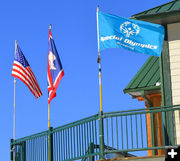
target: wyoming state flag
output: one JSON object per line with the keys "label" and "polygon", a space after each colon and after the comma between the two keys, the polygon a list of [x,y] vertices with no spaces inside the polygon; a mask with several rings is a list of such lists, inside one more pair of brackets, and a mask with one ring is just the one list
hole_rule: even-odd
{"label": "wyoming state flag", "polygon": [[56,98],[56,91],[58,86],[60,82],[60,81],[64,75],[64,71],[58,54],[53,38],[51,32],[51,27],[50,25],[49,31],[48,48],[48,53],[47,70],[48,86],[48,95],[49,95],[48,99],[48,103],[49,105],[51,101],[55,96]]}

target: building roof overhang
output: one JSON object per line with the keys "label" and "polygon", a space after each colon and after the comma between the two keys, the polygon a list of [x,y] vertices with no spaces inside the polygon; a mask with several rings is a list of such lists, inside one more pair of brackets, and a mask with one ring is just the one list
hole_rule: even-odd
{"label": "building roof overhang", "polygon": [[180,20],[180,0],[173,0],[169,2],[150,9],[136,14],[132,16],[132,18],[140,20],[146,21],[163,25],[179,22]]}
{"label": "building roof overhang", "polygon": [[136,19],[144,21],[147,21],[153,23],[164,25],[174,23],[180,22],[180,10],[176,10],[172,11],[168,11],[161,13],[157,13],[145,15],[139,15],[135,16],[137,15],[132,16],[132,19]]}

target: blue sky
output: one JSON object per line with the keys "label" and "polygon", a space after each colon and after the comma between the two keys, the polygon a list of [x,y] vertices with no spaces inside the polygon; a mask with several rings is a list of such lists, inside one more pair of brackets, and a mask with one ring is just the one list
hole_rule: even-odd
{"label": "blue sky", "polygon": [[[11,73],[14,57],[15,40],[17,40],[19,45],[30,65],[38,81],[44,96],[36,100],[33,95],[26,86],[19,80],[17,80],[16,97],[16,138],[22,137],[46,130],[48,125],[47,116],[48,111],[47,96],[47,62],[48,40],[48,30],[49,24],[52,24],[52,32],[56,45],[64,70],[65,74],[60,83],[57,92],[57,97],[52,100],[51,107],[51,126],[56,127],[98,113],[99,109],[99,88],[98,84],[97,43],[96,20],[96,8],[99,3],[101,11],[125,17],[131,17],[132,15],[165,3],[170,0],[163,0],[159,1],[151,0],[147,1],[143,0],[134,0],[124,1],[114,0],[108,1],[86,0],[56,0],[50,1],[38,0],[25,1],[21,0],[13,1],[8,0],[0,2],[1,9],[0,10],[1,23],[0,28],[1,34],[0,38],[1,46],[1,61],[0,65],[1,77],[1,115],[0,119],[1,125],[0,136],[0,155],[2,161],[10,161],[9,146],[9,142],[13,135],[13,77],[11,77]],[[149,56],[147,55],[135,53],[121,49],[108,49],[101,52],[102,60],[102,87],[103,111],[107,112],[140,108],[144,108],[144,103],[131,98],[129,95],[123,93],[123,90]]]}

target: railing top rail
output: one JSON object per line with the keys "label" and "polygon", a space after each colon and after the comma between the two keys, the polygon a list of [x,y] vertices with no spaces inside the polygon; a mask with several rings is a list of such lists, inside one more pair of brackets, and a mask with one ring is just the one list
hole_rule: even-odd
{"label": "railing top rail", "polygon": [[61,130],[73,127],[74,126],[76,126],[90,121],[97,120],[99,116],[98,115],[94,115],[90,117],[88,117],[85,119],[80,120],[67,124],[53,129],[53,132],[60,130]]}
{"label": "railing top rail", "polygon": [[[142,114],[158,112],[162,112],[171,111],[180,110],[180,105],[171,105],[173,106],[168,106],[154,107],[139,109],[130,110],[120,111],[111,112],[103,113],[103,117],[105,118],[109,117],[124,116],[131,115]],[[30,140],[39,137],[43,136],[47,136],[49,132],[53,133],[59,131],[57,130],[61,130],[69,128],[88,122],[95,120],[96,120],[100,117],[99,116],[98,114],[87,117],[74,122],[55,128],[51,131],[47,130],[36,134],[32,135],[17,139],[12,142],[12,145],[17,144],[23,141]],[[174,107],[176,108],[171,108]]]}
{"label": "railing top rail", "polygon": [[106,112],[102,113],[105,115],[108,114],[112,114],[117,113],[115,114],[120,113],[126,113],[131,112],[135,111],[133,112],[140,111],[144,111],[148,109],[149,110],[162,109],[170,108],[175,107],[180,107],[180,105],[172,105],[170,106],[166,106],[152,107],[138,109],[126,110],[120,111]]}
{"label": "railing top rail", "polygon": [[98,115],[97,113],[96,115],[94,115],[87,117],[83,119],[82,119],[69,123],[65,125],[60,126],[53,129],[53,131],[54,131],[67,128],[80,124],[84,123],[85,122],[91,121],[92,120],[97,119]]}
{"label": "railing top rail", "polygon": [[118,113],[113,113],[107,114],[107,113],[102,117],[106,118],[109,117],[124,116],[130,115],[143,114],[151,113],[160,112],[164,112],[171,111],[180,110],[180,107],[176,108],[178,107],[174,108],[158,108],[160,109],[156,108],[153,108],[153,110],[151,109],[147,109],[143,111],[132,112],[120,113],[116,112]]}
{"label": "railing top rail", "polygon": [[[86,122],[94,120],[98,118],[98,114],[97,114],[95,115],[94,115],[87,117],[83,119],[81,119],[77,121],[61,126],[60,126],[56,128],[55,128],[51,131],[52,133],[57,131],[60,130],[72,127]],[[48,130],[35,134],[31,135],[21,138],[17,139],[12,142],[12,145],[17,144],[21,142],[26,140],[30,140],[35,138],[48,135],[49,131]]]}
{"label": "railing top rail", "polygon": [[49,131],[47,130],[45,131],[31,135],[21,138],[17,139],[12,142],[12,145],[17,144],[23,141],[29,140],[39,137],[43,136],[47,136]]}

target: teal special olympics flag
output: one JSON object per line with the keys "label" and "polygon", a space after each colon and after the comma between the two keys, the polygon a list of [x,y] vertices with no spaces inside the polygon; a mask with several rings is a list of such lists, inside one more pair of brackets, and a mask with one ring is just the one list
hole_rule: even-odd
{"label": "teal special olympics flag", "polygon": [[156,56],[160,56],[164,39],[164,27],[160,25],[142,21],[124,18],[109,14],[101,12],[98,12],[98,16],[99,44],[99,50],[103,50],[107,48],[124,48],[135,52]]}

